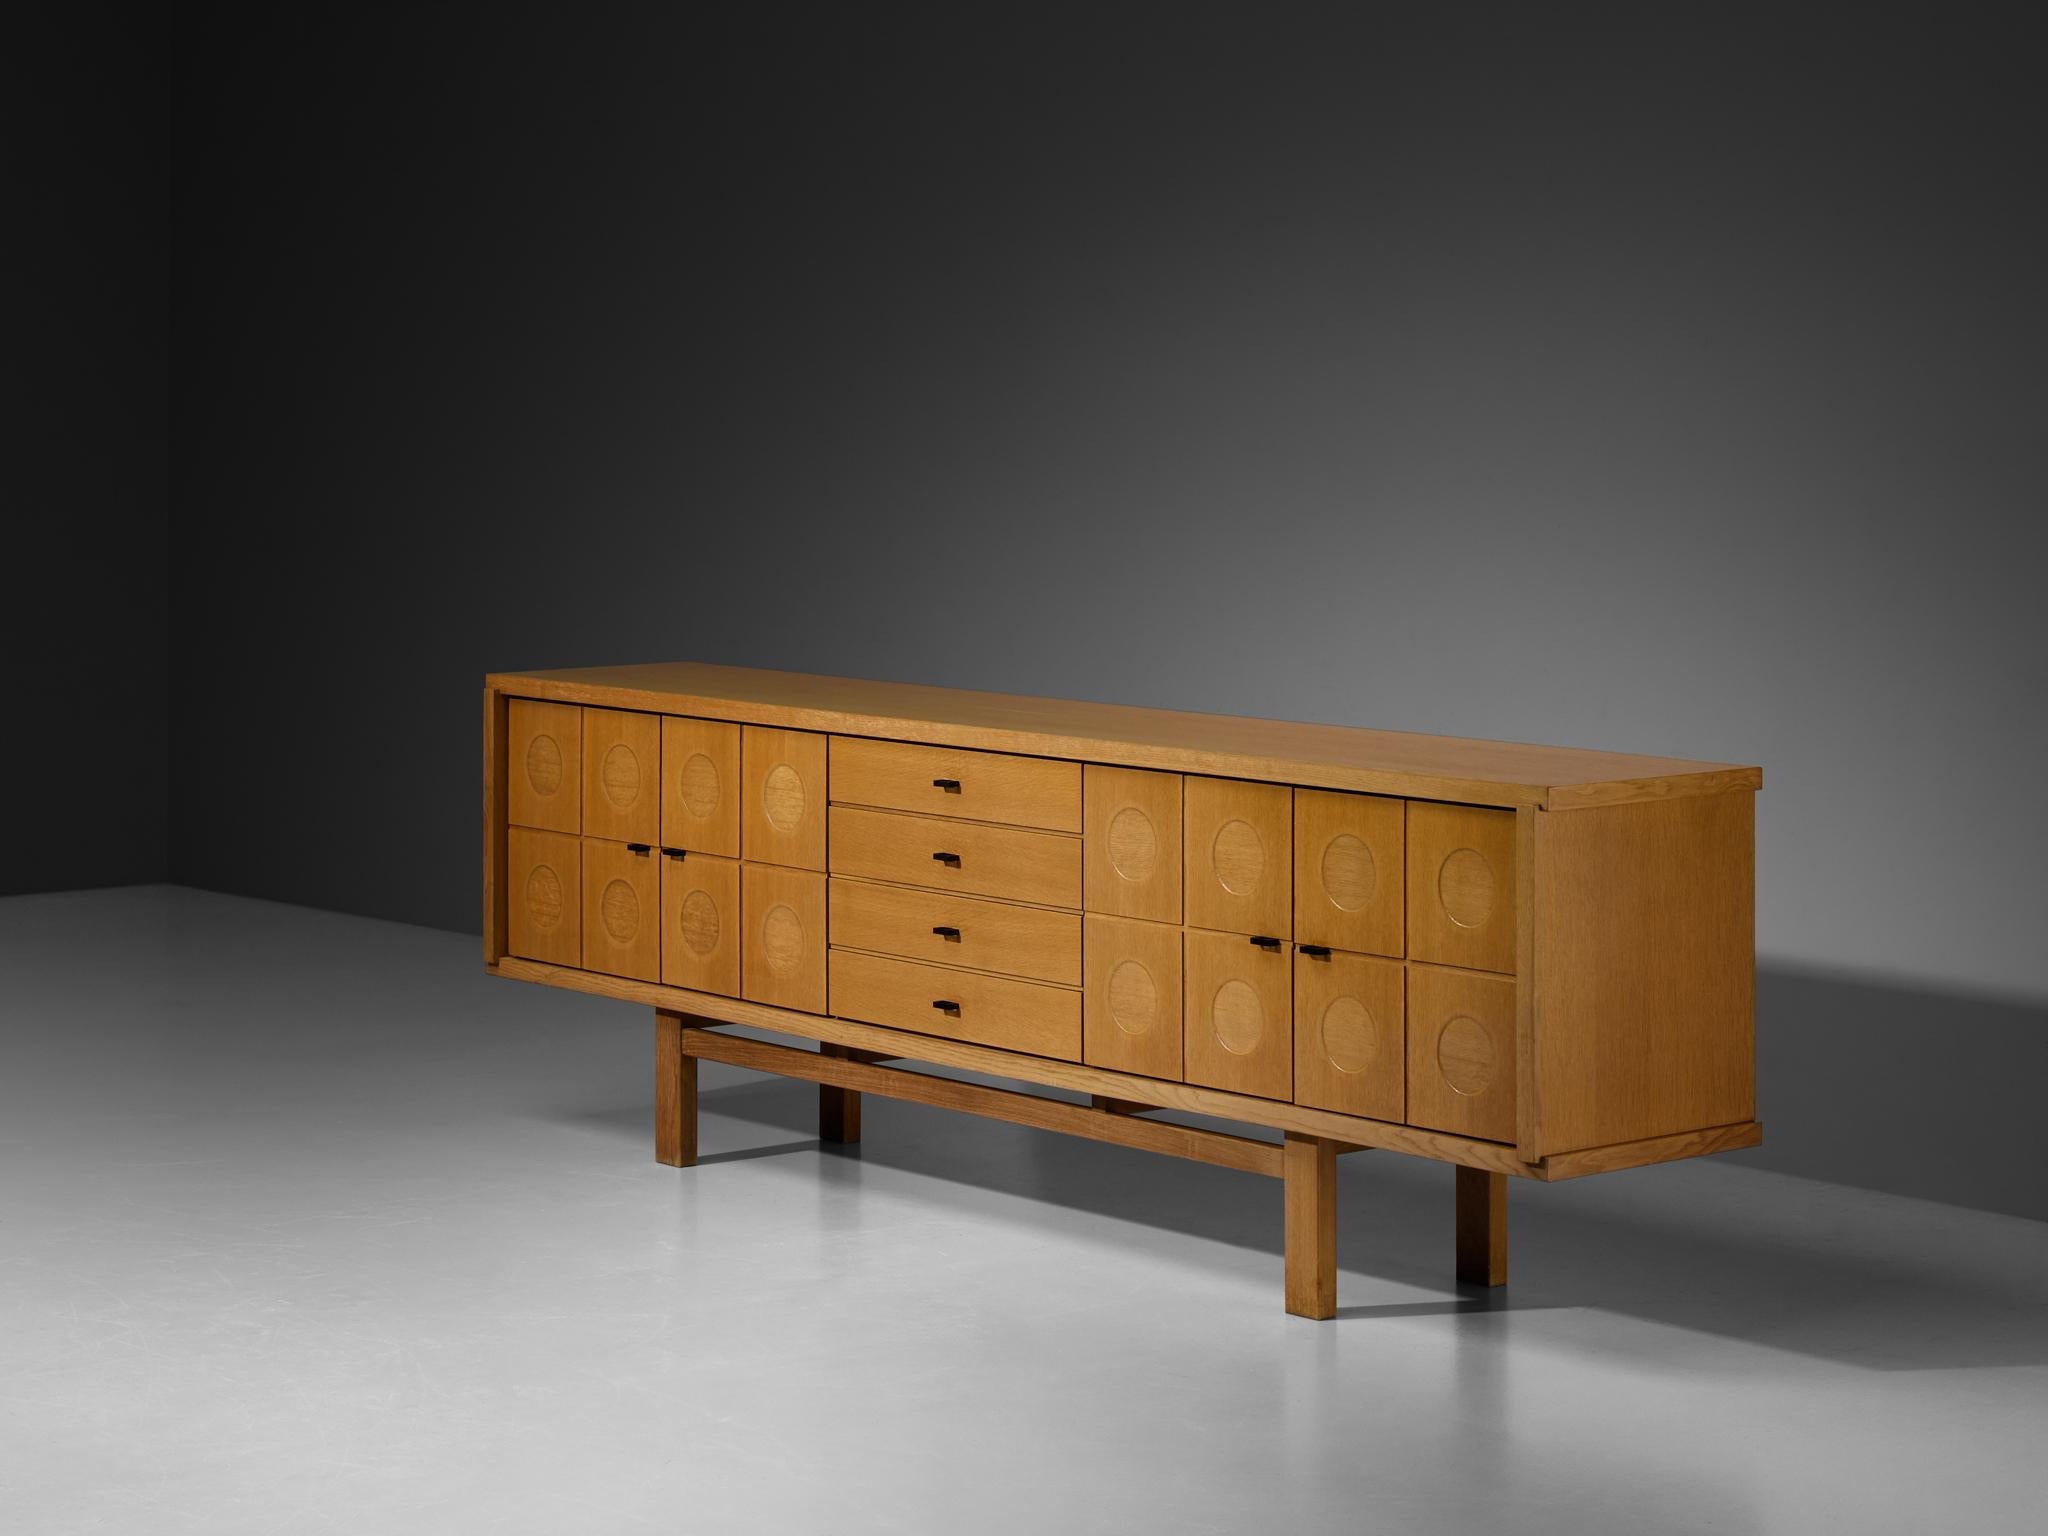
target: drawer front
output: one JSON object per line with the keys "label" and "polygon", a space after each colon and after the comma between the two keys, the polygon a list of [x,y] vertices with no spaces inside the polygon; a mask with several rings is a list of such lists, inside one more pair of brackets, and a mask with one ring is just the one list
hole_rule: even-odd
{"label": "drawer front", "polygon": [[1088,911],[1165,923],[1181,923],[1183,908],[1182,849],[1182,777],[1176,774],[1090,764],[1084,775],[1084,904]]}
{"label": "drawer front", "polygon": [[1407,967],[1407,1120],[1410,1125],[1508,1143],[1516,1138],[1515,982],[1412,964]]}
{"label": "drawer front", "polygon": [[1286,786],[1189,776],[1184,787],[1185,911],[1188,925],[1247,935],[1287,936],[1291,930],[1292,880],[1292,791]]}
{"label": "drawer front", "polygon": [[832,872],[841,874],[1073,909],[1079,907],[1081,882],[1081,840],[1073,836],[834,805],[830,813]]}
{"label": "drawer front", "polygon": [[583,712],[583,832],[585,836],[653,845],[660,837],[661,720],[653,714],[587,707]]}
{"label": "drawer front", "polygon": [[835,877],[829,882],[831,944],[1075,987],[1082,981],[1082,934],[1079,915],[1009,904],[982,898],[872,884]]}
{"label": "drawer front", "polygon": [[836,1016],[1069,1061],[1079,1061],[1081,1041],[1081,995],[1079,991],[834,948],[830,957],[833,1009]]}
{"label": "drawer front", "polygon": [[1181,1080],[1183,1068],[1182,932],[1177,926],[1092,914],[1085,918],[1084,1059],[1089,1065],[1173,1081]]}
{"label": "drawer front", "polygon": [[573,834],[581,832],[581,735],[583,710],[579,707],[514,698],[507,702],[507,819],[510,824]]}
{"label": "drawer front", "polygon": [[1293,793],[1294,938],[1297,942],[1362,953],[1399,957],[1404,953],[1405,915],[1405,804],[1400,799],[1296,788]]}
{"label": "drawer front", "polygon": [[666,984],[729,996],[740,994],[741,904],[739,862],[699,854],[680,859],[666,857],[661,860],[662,918],[662,979]]}
{"label": "drawer front", "polygon": [[826,877],[820,873],[747,863],[741,869],[743,930],[740,945],[742,982],[741,993],[746,999],[811,1013],[825,1014],[827,998],[826,936]]}
{"label": "drawer front", "polygon": [[1413,801],[1407,807],[1407,868],[1408,956],[1412,959],[1510,974],[1516,966],[1516,921],[1515,815],[1512,811]]}
{"label": "drawer front", "polygon": [[1292,1097],[1291,944],[1263,948],[1238,935],[1190,931],[1184,938],[1184,1073],[1186,1082],[1279,1100]]}
{"label": "drawer front", "polygon": [[1339,952],[1324,958],[1297,953],[1294,968],[1295,1103],[1395,1123],[1404,1121],[1407,1066],[1404,1021],[1404,968],[1396,961]]}
{"label": "drawer front", "polygon": [[582,965],[581,926],[581,843],[575,836],[514,826],[507,830],[506,902],[508,951],[523,958],[570,967]]}
{"label": "drawer front", "polygon": [[660,843],[665,847],[735,859],[741,854],[740,815],[741,756],[740,727],[731,723],[667,716],[662,721],[662,781]]}
{"label": "drawer front", "polygon": [[1076,762],[837,736],[830,743],[831,794],[836,802],[1074,833],[1081,831],[1081,765]]}
{"label": "drawer front", "polygon": [[637,852],[623,843],[585,837],[582,842],[583,938],[582,968],[643,981],[659,981],[661,965],[659,861],[650,850]]}
{"label": "drawer front", "polygon": [[821,871],[825,869],[828,790],[827,773],[827,738],[821,733],[781,730],[748,725],[742,731],[742,791],[741,814],[742,855],[746,860]]}

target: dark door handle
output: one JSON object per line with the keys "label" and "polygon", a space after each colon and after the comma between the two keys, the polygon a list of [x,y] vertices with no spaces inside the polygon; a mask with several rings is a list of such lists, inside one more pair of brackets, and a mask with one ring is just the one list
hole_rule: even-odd
{"label": "dark door handle", "polygon": [[650,854],[652,849],[650,844],[634,842],[626,845],[631,852],[638,856],[646,856]]}
{"label": "dark door handle", "polygon": [[952,868],[959,868],[961,864],[961,857],[957,853],[947,852],[934,852],[932,856],[933,860]]}
{"label": "dark door handle", "polygon": [[1259,935],[1249,937],[1251,944],[1264,950],[1277,951],[1281,948],[1281,940],[1275,937]]}
{"label": "dark door handle", "polygon": [[662,847],[661,852],[668,858],[680,861],[686,859],[686,850],[672,847]]}
{"label": "dark door handle", "polygon": [[946,778],[935,778],[931,781],[934,787],[948,793],[961,793],[961,783],[958,779]]}
{"label": "dark door handle", "polygon": [[1312,958],[1325,959],[1331,958],[1331,947],[1313,944],[1303,944],[1298,946],[1299,953]]}
{"label": "dark door handle", "polygon": [[931,931],[936,936],[948,941],[958,942],[961,938],[961,931],[958,927],[941,925],[933,927]]}
{"label": "dark door handle", "polygon": [[960,1006],[956,1001],[941,999],[932,1002],[933,1008],[950,1016],[958,1016],[960,1012]]}

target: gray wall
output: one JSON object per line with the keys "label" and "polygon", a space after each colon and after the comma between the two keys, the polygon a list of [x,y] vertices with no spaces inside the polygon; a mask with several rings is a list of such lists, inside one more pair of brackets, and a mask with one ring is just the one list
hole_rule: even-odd
{"label": "gray wall", "polygon": [[[185,882],[455,928],[476,923],[477,682],[486,669],[677,657],[1758,762],[1764,1161],[2048,1216],[2048,1157],[2029,1088],[2048,1072],[2044,625],[2037,534],[2044,474],[2044,119],[2030,49],[1988,20],[1678,16],[1657,8],[1306,16],[1177,6],[982,15],[977,7],[744,25],[683,7],[636,29],[559,14],[484,22],[281,16],[189,37],[176,164],[172,870]],[[1887,1113],[1948,1116],[1915,1173],[1841,1150],[1906,1143]]]}

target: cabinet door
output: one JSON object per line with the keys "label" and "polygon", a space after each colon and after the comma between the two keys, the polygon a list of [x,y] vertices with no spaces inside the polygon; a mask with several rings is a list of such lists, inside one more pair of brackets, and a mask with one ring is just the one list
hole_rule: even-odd
{"label": "cabinet door", "polygon": [[652,846],[660,836],[660,716],[612,709],[585,708],[583,722],[583,835]]}
{"label": "cabinet door", "polygon": [[1293,793],[1294,937],[1297,942],[1340,950],[1397,957],[1402,956],[1405,924],[1405,803],[1394,798],[1296,788]]}
{"label": "cabinet door", "polygon": [[1411,801],[1407,810],[1408,956],[1413,959],[1502,973],[1513,973],[1516,962],[1515,820],[1513,811]]}
{"label": "cabinet door", "polygon": [[1188,925],[1248,935],[1286,936],[1291,932],[1291,792],[1287,786],[1189,776],[1184,783],[1185,912]]}
{"label": "cabinet door", "polygon": [[742,995],[750,1000],[817,1014],[827,1012],[826,977],[827,886],[824,874],[748,863],[742,867],[742,903],[744,926],[741,942]]}
{"label": "cabinet door", "polygon": [[660,918],[660,872],[651,848],[634,849],[623,843],[585,837],[582,844],[583,926],[583,968],[649,982],[659,981],[661,966]]}
{"label": "cabinet door", "polygon": [[740,727],[730,723],[666,716],[662,721],[662,784],[660,841],[664,847],[734,859],[741,853],[740,818],[741,754]]}
{"label": "cabinet door", "polygon": [[1238,935],[1189,931],[1184,938],[1185,1001],[1184,1072],[1186,1082],[1279,1100],[1292,1097],[1291,945],[1281,942],[1263,948]]}
{"label": "cabinet door", "polygon": [[507,816],[510,824],[575,834],[581,832],[581,707],[514,698],[507,703]]}
{"label": "cabinet door", "polygon": [[581,967],[580,841],[573,836],[513,826],[507,831],[507,947],[511,955],[569,967]]}
{"label": "cabinet door", "polygon": [[1516,1135],[1515,982],[1412,964],[1407,967],[1407,1120],[1411,1125],[1500,1142],[1514,1141]]}
{"label": "cabinet door", "polygon": [[1182,931],[1176,926],[1091,914],[1084,919],[1084,1062],[1093,1066],[1174,1081],[1182,1078]]}
{"label": "cabinet door", "polygon": [[1177,925],[1182,919],[1182,782],[1181,775],[1090,764],[1084,773],[1084,904],[1088,911]]}
{"label": "cabinet door", "polygon": [[1399,1124],[1404,1117],[1406,1064],[1403,968],[1399,962],[1346,953],[1312,956],[1297,952],[1294,970],[1295,1103]]}
{"label": "cabinet door", "polygon": [[661,862],[662,912],[662,980],[667,984],[729,996],[740,995],[740,867],[737,861],[693,854],[683,858],[665,857]]}
{"label": "cabinet door", "polygon": [[742,729],[742,852],[745,860],[819,871],[826,869],[827,785],[827,737],[820,733],[782,730],[748,725]]}

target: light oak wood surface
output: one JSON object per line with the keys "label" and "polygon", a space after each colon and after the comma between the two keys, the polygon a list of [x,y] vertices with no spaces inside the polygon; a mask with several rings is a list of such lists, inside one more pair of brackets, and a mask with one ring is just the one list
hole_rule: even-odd
{"label": "light oak wood surface", "polygon": [[1410,959],[1506,974],[1515,969],[1517,930],[1516,820],[1513,812],[1460,806],[1411,803],[1407,811],[1407,952]]}
{"label": "light oak wood surface", "polygon": [[661,835],[661,718],[647,713],[586,708],[582,724],[582,814],[584,835],[616,841],[654,845]]}
{"label": "light oak wood surface", "polygon": [[697,1060],[683,1050],[684,1017],[674,1011],[656,1011],[655,1145],[657,1162],[667,1166],[693,1167],[697,1158]]}
{"label": "light oak wood surface", "polygon": [[1066,986],[1079,986],[1082,980],[1082,925],[1078,914],[969,896],[874,883],[834,875],[830,882],[829,932],[832,944]]}
{"label": "light oak wood surface", "polygon": [[1325,1139],[1289,1133],[1284,1141],[1284,1285],[1286,1310],[1291,1314],[1317,1320],[1332,1318],[1336,1309],[1336,1144]]}
{"label": "light oak wood surface", "polygon": [[1291,988],[1292,945],[1282,940],[1269,948],[1257,946],[1244,936],[1187,929],[1184,938],[1184,1076],[1188,1082],[1264,1098],[1287,1100],[1292,1096],[1293,1044]]}
{"label": "light oak wood surface", "polygon": [[1183,1047],[1182,934],[1181,927],[1090,913],[1085,919],[1084,1060],[1091,1065],[1172,1080],[1182,1078]]}
{"label": "light oak wood surface", "polygon": [[509,700],[507,719],[507,789],[508,819],[513,825],[576,834],[581,832],[581,749],[582,709],[572,705],[547,703],[516,697]]}
{"label": "light oak wood surface", "polygon": [[835,802],[1073,833],[1081,832],[1081,765],[1075,762],[834,735],[830,744],[831,793]]}
{"label": "light oak wood surface", "polygon": [[740,806],[742,790],[740,726],[725,722],[668,717],[662,719],[661,818],[660,839],[662,846],[737,860],[741,853]]}
{"label": "light oak wood surface", "polygon": [[1088,764],[1084,776],[1084,905],[1091,912],[1177,924],[1183,919],[1182,799],[1183,783],[1181,775]]}
{"label": "light oak wood surface", "polygon": [[843,1017],[1041,1056],[1077,1062],[1081,1054],[1081,992],[1069,989],[834,947],[830,955],[833,1010]]}
{"label": "light oak wood surface", "polygon": [[1081,840],[1074,836],[1034,830],[835,805],[830,811],[832,873],[1074,910],[1079,908],[1081,891]]}
{"label": "light oak wood surface", "polygon": [[741,946],[743,926],[739,861],[692,853],[683,858],[663,857],[660,861],[662,913],[661,953],[662,979],[667,984],[736,997],[741,992]]}
{"label": "light oak wood surface", "polygon": [[507,937],[510,954],[569,967],[582,964],[581,843],[576,836],[514,826],[507,830]]}
{"label": "light oak wood surface", "polygon": [[1394,960],[1338,952],[1322,957],[1295,952],[1293,985],[1294,1097],[1299,1104],[1396,1122],[1405,1118],[1405,980],[1402,964]]}
{"label": "light oak wood surface", "polygon": [[1513,1140],[1516,1131],[1515,982],[1506,978],[1409,962],[1407,969],[1407,1120],[1412,1124],[1493,1141]]}
{"label": "light oak wood surface", "polygon": [[509,789],[506,743],[509,730],[509,700],[494,688],[486,687],[483,700],[482,835],[483,848],[482,869],[483,895],[482,937],[485,964],[494,964],[506,951],[510,939],[506,876],[509,858],[507,800]]}
{"label": "light oak wood surface", "polygon": [[827,737],[822,733],[776,730],[747,725],[742,732],[741,840],[744,860],[821,871],[826,868],[827,811],[829,790]]}
{"label": "light oak wood surface", "polygon": [[1286,938],[1292,931],[1292,793],[1285,786],[1190,776],[1183,784],[1184,907],[1189,927]]}
{"label": "light oak wood surface", "polygon": [[582,963],[584,968],[645,981],[661,980],[661,884],[659,861],[645,844],[639,851],[624,843],[588,837],[582,839]]}
{"label": "light oak wood surface", "polygon": [[741,941],[742,996],[753,1001],[816,1013],[827,1011],[827,877],[817,872],[743,862],[741,870],[743,929]]}
{"label": "light oak wood surface", "polygon": [[1398,958],[1405,953],[1405,803],[1399,799],[1298,789],[1293,792],[1293,937],[1299,943]]}

